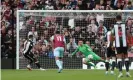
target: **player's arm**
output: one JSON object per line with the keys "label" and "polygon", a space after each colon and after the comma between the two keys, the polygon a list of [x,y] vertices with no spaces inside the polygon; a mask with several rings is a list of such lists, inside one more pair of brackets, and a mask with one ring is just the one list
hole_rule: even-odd
{"label": "player's arm", "polygon": [[72,56],[76,54],[79,50],[79,46],[72,54]]}
{"label": "player's arm", "polygon": [[30,42],[27,42],[25,45],[25,49],[23,53],[25,54],[28,50],[30,45]]}
{"label": "player's arm", "polygon": [[52,36],[50,40],[51,42],[52,50],[54,50],[54,43],[53,45],[54,36]]}
{"label": "player's arm", "polygon": [[84,46],[90,51],[94,51],[86,44]]}
{"label": "player's arm", "polygon": [[115,38],[115,32],[114,27],[111,31],[110,41],[113,42]]}
{"label": "player's arm", "polygon": [[64,42],[64,50],[66,53],[67,48],[65,36],[63,40]]}

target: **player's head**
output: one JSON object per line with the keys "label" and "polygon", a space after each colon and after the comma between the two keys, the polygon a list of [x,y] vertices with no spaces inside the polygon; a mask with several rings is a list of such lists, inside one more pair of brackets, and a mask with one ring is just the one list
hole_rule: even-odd
{"label": "player's head", "polygon": [[33,40],[33,35],[29,35],[28,38],[32,40]]}
{"label": "player's head", "polygon": [[60,34],[60,31],[58,30],[56,30],[55,34]]}
{"label": "player's head", "polygon": [[78,40],[78,45],[81,46],[83,45],[83,40],[81,39]]}
{"label": "player's head", "polygon": [[122,19],[121,15],[117,15],[116,17],[116,21],[121,21]]}
{"label": "player's head", "polygon": [[104,24],[103,20],[100,20],[99,23],[100,26],[103,26],[103,22]]}
{"label": "player's head", "polygon": [[133,2],[129,1],[127,6],[130,10],[132,7],[132,3]]}

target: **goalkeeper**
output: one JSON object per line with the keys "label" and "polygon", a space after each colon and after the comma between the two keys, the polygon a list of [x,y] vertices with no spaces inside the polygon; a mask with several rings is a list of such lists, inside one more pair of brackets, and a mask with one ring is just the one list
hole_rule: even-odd
{"label": "goalkeeper", "polygon": [[104,60],[92,51],[92,49],[87,45],[82,43],[84,42],[81,40],[79,40],[78,43],[79,46],[78,47],[72,54],[72,56],[76,54],[78,52],[82,52],[80,53],[84,54],[85,58],[86,57],[83,61],[84,64],[89,64],[89,65],[94,67],[95,68],[96,67],[95,64],[92,63],[91,60],[99,60],[104,61]]}

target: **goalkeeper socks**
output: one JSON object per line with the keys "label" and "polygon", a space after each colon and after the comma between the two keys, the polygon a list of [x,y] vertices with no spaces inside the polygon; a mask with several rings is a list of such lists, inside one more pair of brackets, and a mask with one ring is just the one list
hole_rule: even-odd
{"label": "goalkeeper socks", "polygon": [[63,67],[63,61],[60,61],[61,66],[61,70]]}
{"label": "goalkeeper socks", "polygon": [[105,63],[106,71],[108,71],[109,67],[109,62],[107,60]]}
{"label": "goalkeeper socks", "polygon": [[61,62],[58,60],[56,60],[56,64],[60,70],[61,67]]}
{"label": "goalkeeper socks", "polygon": [[126,57],[125,62],[126,72],[130,71],[129,70],[129,66],[130,62],[129,64],[129,59],[127,58]]}
{"label": "goalkeeper socks", "polygon": [[35,63],[38,68],[40,68],[40,64],[38,62],[36,63]]}
{"label": "goalkeeper socks", "polygon": [[122,59],[117,59],[118,63],[118,67],[120,72],[122,72]]}
{"label": "goalkeeper socks", "polygon": [[113,72],[116,65],[116,62],[114,60],[112,63],[112,69],[111,69]]}

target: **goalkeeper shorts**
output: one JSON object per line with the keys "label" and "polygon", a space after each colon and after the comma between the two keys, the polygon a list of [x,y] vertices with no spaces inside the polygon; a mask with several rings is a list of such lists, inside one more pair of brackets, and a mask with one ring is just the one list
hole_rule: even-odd
{"label": "goalkeeper shorts", "polygon": [[[91,60],[101,60],[101,57],[96,54],[93,52],[92,52],[88,55],[92,55],[93,57]],[[90,59],[88,57],[87,55],[86,60],[89,61]]]}

